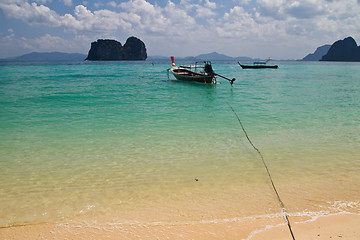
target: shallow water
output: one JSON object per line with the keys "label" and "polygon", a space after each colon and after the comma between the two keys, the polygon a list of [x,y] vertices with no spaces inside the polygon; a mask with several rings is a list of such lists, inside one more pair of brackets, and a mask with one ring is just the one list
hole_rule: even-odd
{"label": "shallow water", "polygon": [[254,216],[281,212],[279,205],[260,157],[250,144],[229,104],[240,118],[253,144],[260,150],[289,213],[295,215],[307,212],[338,211],[359,211],[360,207],[360,79],[360,65],[355,63],[323,63],[281,62],[279,69],[243,70],[234,63],[214,63],[214,72],[237,79],[232,88],[226,80],[218,79],[218,84],[210,86],[177,81],[166,73],[169,63],[129,62],[81,63],[0,65],[0,192],[0,225],[7,225],[64,220],[79,218],[100,217],[109,222],[127,222],[138,221],[153,222],[194,221]]}

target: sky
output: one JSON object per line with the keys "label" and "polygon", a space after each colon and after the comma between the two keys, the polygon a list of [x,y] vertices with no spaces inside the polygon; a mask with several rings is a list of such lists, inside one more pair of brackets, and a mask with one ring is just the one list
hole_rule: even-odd
{"label": "sky", "polygon": [[351,36],[359,43],[360,37],[360,0],[94,0],[0,0],[0,58],[12,57],[32,52],[51,52],[55,51],[71,53],[80,53],[87,54],[93,41],[100,39],[114,39],[124,44],[128,37],[134,36],[142,40],[146,46],[148,56],[168,56],[183,57],[215,52],[234,57],[245,56],[255,58],[290,59],[300,59],[315,51],[317,47],[327,44],[332,44],[336,41]]}

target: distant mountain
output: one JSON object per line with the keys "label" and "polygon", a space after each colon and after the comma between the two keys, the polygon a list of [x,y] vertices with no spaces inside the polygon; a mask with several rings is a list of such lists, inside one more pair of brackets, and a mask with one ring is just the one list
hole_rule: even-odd
{"label": "distant mountain", "polygon": [[[74,53],[52,52],[31,52],[33,53],[26,54],[19,56],[10,58],[0,59],[0,61],[82,61],[86,59],[88,55],[78,53]],[[197,56],[179,57],[175,58],[179,60],[194,61],[202,61],[206,60],[211,61],[234,61],[251,62],[260,59],[255,59],[248,57],[232,57],[222,54],[215,52],[211,52],[213,53],[201,54]],[[156,60],[165,60],[170,59],[170,56],[148,56],[147,59],[151,61]]]}
{"label": "distant mountain", "polygon": [[37,52],[31,52],[33,53],[26,54],[16,57],[9,58],[3,59],[1,60],[12,61],[83,61],[86,57],[86,55],[78,53],[72,53],[52,52],[41,52],[43,53]]}
{"label": "distant mountain", "polygon": [[149,56],[148,55],[147,60],[169,60],[170,58],[170,56],[164,56],[156,55],[152,55],[154,56]]}
{"label": "distant mountain", "polygon": [[355,40],[351,37],[344,38],[346,39],[336,41],[330,48],[326,55],[324,55],[320,61],[339,61],[356,62],[360,62],[360,46],[357,46],[357,44]]}
{"label": "distant mountain", "polygon": [[217,53],[218,52],[213,52],[211,53],[198,55],[198,56],[192,58],[204,60],[208,60],[217,61],[215,60],[224,61],[253,61],[253,59],[248,57],[230,57],[226,55]]}
{"label": "distant mountain", "polygon": [[[175,55],[175,58],[179,60],[194,61],[202,61],[206,60],[211,61],[253,61],[254,59],[247,57],[232,57],[222,54],[220,54],[216,52],[211,52],[213,53],[201,54],[196,56],[180,57],[176,57]],[[150,56],[149,55],[148,60],[163,60],[170,59],[170,56],[166,57],[162,56]]]}
{"label": "distant mountain", "polygon": [[331,46],[332,45],[324,45],[322,46],[317,48],[315,52],[311,54],[309,54],[302,59],[302,61],[318,61],[325,55],[326,55]]}
{"label": "distant mountain", "polygon": [[223,54],[220,54],[216,52],[211,52],[213,53],[203,54],[199,55],[194,58],[206,60],[234,60],[234,58],[227,56]]}
{"label": "distant mountain", "polygon": [[235,60],[238,61],[251,61],[258,60],[260,59],[255,59],[248,57],[242,56],[244,57],[236,57]]}

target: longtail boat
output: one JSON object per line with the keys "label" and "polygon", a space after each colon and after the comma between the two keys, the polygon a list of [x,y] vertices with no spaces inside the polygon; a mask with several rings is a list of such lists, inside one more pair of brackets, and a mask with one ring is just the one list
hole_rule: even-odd
{"label": "longtail boat", "polygon": [[209,61],[201,62],[204,63],[200,65],[199,62],[196,62],[195,65],[184,65],[176,66],[175,63],[173,55],[171,58],[172,63],[172,67],[169,69],[177,80],[188,81],[200,82],[205,83],[214,83],[216,82],[215,75],[212,69],[211,62]]}
{"label": "longtail boat", "polygon": [[213,71],[211,61],[209,61],[195,62],[195,65],[184,65],[176,66],[173,55],[172,57],[171,55],[172,67],[169,69],[174,76],[177,80],[186,81],[196,82],[209,83],[216,83],[216,77],[214,76],[218,76],[230,81],[231,85],[232,85],[235,80],[235,78],[231,79],[229,79],[216,73]]}
{"label": "longtail boat", "polygon": [[259,62],[254,62],[253,65],[247,65],[241,64],[239,61],[238,64],[244,69],[255,69],[270,68],[274,68],[274,69],[278,68],[278,65],[267,65],[267,64],[270,60],[270,58],[264,62],[257,61]]}

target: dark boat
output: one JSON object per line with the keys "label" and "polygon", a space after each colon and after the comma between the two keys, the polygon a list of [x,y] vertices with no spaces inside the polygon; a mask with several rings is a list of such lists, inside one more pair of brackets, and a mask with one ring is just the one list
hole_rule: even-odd
{"label": "dark boat", "polygon": [[256,69],[271,68],[275,69],[278,68],[278,65],[267,65],[267,64],[270,60],[269,58],[267,61],[263,62],[254,62],[253,65],[247,65],[241,64],[239,61],[238,64],[244,69]]}
{"label": "dark boat", "polygon": [[195,65],[184,65],[176,66],[175,63],[173,55],[172,57],[171,55],[172,67],[169,69],[177,80],[186,81],[196,82],[209,83],[216,83],[216,79],[215,76],[218,76],[230,81],[231,85],[232,85],[236,78],[230,79],[215,73],[212,68],[211,62],[209,61],[195,62]]}

